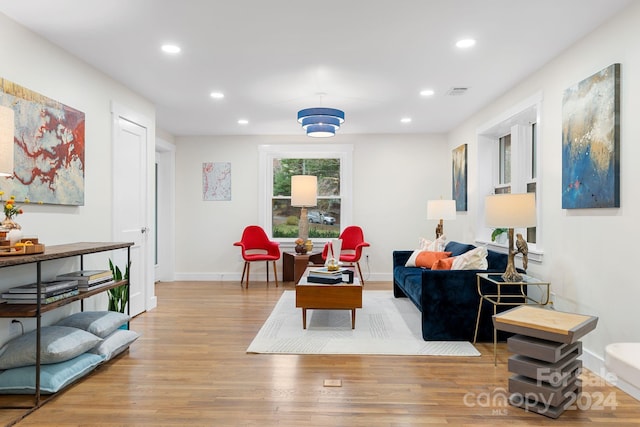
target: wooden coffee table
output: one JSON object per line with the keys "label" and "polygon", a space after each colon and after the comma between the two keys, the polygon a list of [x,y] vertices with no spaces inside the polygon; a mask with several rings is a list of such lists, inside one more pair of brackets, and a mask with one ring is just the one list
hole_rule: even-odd
{"label": "wooden coffee table", "polygon": [[355,326],[356,308],[362,308],[362,286],[357,278],[354,278],[354,284],[349,284],[345,283],[328,285],[312,283],[307,283],[306,279],[308,273],[308,269],[295,287],[296,293],[296,307],[302,308],[302,315],[303,329],[306,329],[306,313],[307,309],[343,310],[351,310],[352,314],[352,330]]}

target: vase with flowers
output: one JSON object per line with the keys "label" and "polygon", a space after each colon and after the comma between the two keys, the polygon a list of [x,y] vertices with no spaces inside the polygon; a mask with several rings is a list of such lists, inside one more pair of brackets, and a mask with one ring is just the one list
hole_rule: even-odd
{"label": "vase with flowers", "polygon": [[[22,208],[17,205],[15,200],[15,196],[11,196],[4,202],[4,191],[0,191],[0,201],[2,201],[5,217],[1,224],[2,228],[7,231],[7,238],[10,242],[10,245],[13,246],[21,239],[23,234],[20,225],[13,219],[24,212]],[[29,204],[29,199],[25,198],[24,204]]]}
{"label": "vase with flowers", "polygon": [[295,252],[299,254],[306,254],[307,252],[307,248],[306,248],[304,239],[300,238],[299,238],[295,240]]}

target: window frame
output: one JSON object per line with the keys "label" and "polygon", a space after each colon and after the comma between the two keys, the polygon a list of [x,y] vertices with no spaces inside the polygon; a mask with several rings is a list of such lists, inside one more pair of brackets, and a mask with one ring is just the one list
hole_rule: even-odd
{"label": "window frame", "polygon": [[[262,145],[258,147],[259,155],[259,192],[258,221],[270,238],[276,241],[293,246],[294,238],[273,238],[272,210],[273,188],[273,161],[277,158],[313,159],[332,158],[340,158],[340,192],[339,197],[341,201],[340,226],[342,231],[345,224],[352,223],[353,150],[353,146],[348,144],[323,145],[315,144],[286,144],[282,145]],[[323,243],[330,239],[313,238],[314,242]]]}
{"label": "window frame", "polygon": [[[534,261],[542,262],[543,253],[543,244],[542,219],[540,214],[542,203],[542,191],[541,184],[543,171],[540,165],[542,143],[540,144],[542,93],[537,93],[477,129],[476,133],[478,148],[478,211],[476,229],[476,243],[487,246],[495,250],[506,253],[506,246],[491,241],[491,234],[493,230],[485,225],[485,197],[497,189],[507,187],[500,183],[500,146],[499,139],[507,134],[511,134],[511,174],[510,193],[527,193],[527,184],[536,183],[536,208],[537,212],[536,243],[529,243],[529,258]],[[538,138],[533,148],[532,135],[533,130]],[[526,234],[526,228],[518,231]],[[538,156],[535,163],[532,155]],[[536,170],[531,170],[535,164]],[[535,128],[531,127],[535,122]]]}

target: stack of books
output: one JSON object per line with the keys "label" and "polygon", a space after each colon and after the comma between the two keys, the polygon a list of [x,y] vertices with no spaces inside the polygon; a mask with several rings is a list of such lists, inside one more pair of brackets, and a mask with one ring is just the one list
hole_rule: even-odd
{"label": "stack of books", "polygon": [[[40,286],[41,292],[41,296],[40,300],[41,304],[49,304],[73,296],[78,295],[79,291],[78,280],[55,280],[57,281],[41,282]],[[0,296],[9,304],[37,304],[37,283],[34,283],[11,288]]]}
{"label": "stack of books", "polygon": [[109,285],[114,283],[113,274],[110,270],[82,270],[64,274],[57,276],[57,280],[77,280],[79,288],[81,292],[91,290],[108,285]]}
{"label": "stack of books", "polygon": [[333,284],[343,283],[343,270],[330,271],[325,267],[322,268],[312,269],[308,272],[307,283]]}

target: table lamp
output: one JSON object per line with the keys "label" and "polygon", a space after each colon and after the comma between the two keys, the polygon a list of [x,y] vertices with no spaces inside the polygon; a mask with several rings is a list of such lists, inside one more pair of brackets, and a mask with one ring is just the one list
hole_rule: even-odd
{"label": "table lamp", "polygon": [[291,177],[291,206],[296,207],[301,207],[299,226],[299,237],[306,242],[309,234],[309,227],[307,207],[312,207],[317,205],[317,177],[309,175],[295,175]]}
{"label": "table lamp", "polygon": [[487,226],[495,228],[508,228],[508,258],[506,270],[501,277],[507,282],[520,282],[522,277],[515,268],[514,261],[515,254],[518,252],[514,250],[514,228],[522,228],[531,227],[536,225],[536,214],[535,193],[523,193],[519,194],[500,194],[487,196],[485,200],[485,220]]}
{"label": "table lamp", "polygon": [[13,176],[14,172],[14,112],[11,108],[0,106],[0,176]]}
{"label": "table lamp", "polygon": [[443,220],[452,220],[456,219],[456,205],[455,200],[429,200],[427,203],[427,220],[440,220],[436,228],[436,239],[440,237],[443,233]]}

